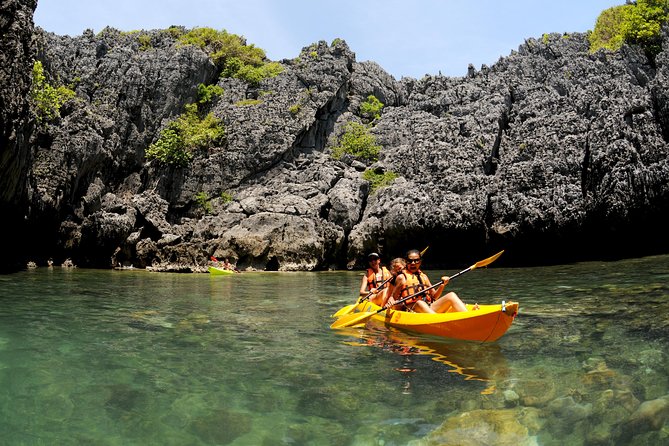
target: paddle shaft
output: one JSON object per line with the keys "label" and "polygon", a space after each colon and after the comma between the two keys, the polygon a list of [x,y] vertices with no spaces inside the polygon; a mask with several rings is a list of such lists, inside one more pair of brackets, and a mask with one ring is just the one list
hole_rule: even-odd
{"label": "paddle shaft", "polygon": [[[382,290],[387,283],[391,280],[392,280],[393,276],[391,275],[392,276],[388,278],[376,287],[377,291],[378,291]],[[367,295],[360,299],[359,299],[358,303],[362,303],[374,294],[375,293],[369,292]]]}

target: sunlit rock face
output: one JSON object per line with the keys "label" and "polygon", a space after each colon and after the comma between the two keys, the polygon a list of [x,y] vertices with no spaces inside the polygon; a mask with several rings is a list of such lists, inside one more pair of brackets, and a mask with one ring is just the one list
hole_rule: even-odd
{"label": "sunlit rock face", "polygon": [[[491,67],[471,68],[464,78],[435,77],[395,79],[374,62],[357,62],[353,51],[342,41],[312,43],[294,58],[280,61],[284,71],[257,84],[220,76],[222,70],[200,47],[180,45],[169,30],[144,31],[142,37],[108,28],[95,35],[90,30],[77,37],[58,36],[38,29],[33,36],[49,78],[73,87],[78,96],[64,105],[59,119],[29,131],[32,155],[23,157],[28,182],[15,181],[4,202],[26,197],[30,207],[7,211],[34,235],[23,247],[38,262],[53,256],[72,257],[77,265],[101,267],[128,265],[171,271],[205,271],[210,256],[229,257],[240,269],[313,270],[362,266],[365,252],[380,251],[385,260],[403,254],[407,249],[431,247],[430,267],[461,265],[463,256],[474,261],[506,248],[505,263],[532,264],[651,253],[669,250],[662,219],[669,207],[667,52],[662,52],[651,62],[641,49],[625,46],[620,52],[590,54],[585,34],[549,35],[540,40],[531,39]],[[197,96],[198,84],[217,85],[224,90],[205,107],[224,124],[225,138],[215,146],[196,150],[185,168],[146,160],[145,151]],[[381,147],[378,160],[331,156],[350,122],[363,124]],[[371,94],[386,105],[376,120],[360,108]],[[16,161],[2,165],[2,181],[9,182],[22,164]],[[389,185],[374,188],[370,180],[387,173],[396,177]],[[15,103],[28,84],[19,82],[6,89]]]}

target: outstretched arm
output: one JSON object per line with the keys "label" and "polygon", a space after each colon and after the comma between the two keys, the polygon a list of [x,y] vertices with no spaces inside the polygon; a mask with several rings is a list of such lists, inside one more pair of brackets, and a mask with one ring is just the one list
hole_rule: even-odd
{"label": "outstretched arm", "polygon": [[364,274],[361,281],[361,282],[359,294],[360,296],[364,296],[368,294],[367,288],[368,282],[367,283],[367,278]]}
{"label": "outstretched arm", "polygon": [[447,276],[442,276],[440,279],[442,283],[441,285],[434,290],[433,291],[432,297],[433,301],[436,301],[442,294],[445,288],[449,281],[449,277]]}

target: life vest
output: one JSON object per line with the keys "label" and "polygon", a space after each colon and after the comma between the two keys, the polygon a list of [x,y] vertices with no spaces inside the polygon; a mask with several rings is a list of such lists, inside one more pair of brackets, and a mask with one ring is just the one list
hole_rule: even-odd
{"label": "life vest", "polygon": [[[401,299],[419,292],[428,287],[424,284],[428,281],[426,276],[419,269],[415,275],[404,269],[401,274],[405,277],[405,285],[400,294]],[[404,302],[405,307],[409,307],[419,300],[423,300],[430,304],[432,303],[432,296],[427,292],[414,297]]]}
{"label": "life vest", "polygon": [[375,272],[370,268],[367,269],[366,274],[368,286],[368,289],[377,288],[380,283],[387,279],[391,277],[391,273],[385,267],[381,266],[378,272]]}

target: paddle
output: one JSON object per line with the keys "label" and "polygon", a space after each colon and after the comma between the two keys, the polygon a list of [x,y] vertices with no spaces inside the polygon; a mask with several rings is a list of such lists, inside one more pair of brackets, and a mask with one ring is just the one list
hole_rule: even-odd
{"label": "paddle", "polygon": [[[362,298],[359,298],[355,304],[345,306],[332,315],[333,318],[338,318],[346,315],[352,312],[357,306],[359,304],[363,302],[369,298],[374,293],[370,293]],[[376,289],[380,291],[386,283],[392,279],[392,275],[391,277],[383,281]],[[429,247],[429,245],[420,252],[421,258],[425,253]]]}
{"label": "paddle", "polygon": [[[335,329],[349,327],[364,322],[373,316],[386,310],[386,308],[380,308],[379,310],[372,312],[363,312],[346,315],[340,318],[332,324],[330,328]],[[486,259],[482,260],[450,277],[449,281],[465,273],[478,268],[486,266],[493,262],[503,254],[504,250],[503,250],[498,253]],[[396,305],[401,303],[426,292],[443,284],[443,281],[440,281],[425,289],[404,298],[395,303]]]}
{"label": "paddle", "polygon": [[[347,315],[357,307],[357,305],[363,302],[372,296],[374,294],[371,292],[363,297],[359,298],[355,304],[348,305],[344,307],[339,310],[331,316],[338,318]],[[392,276],[382,282],[377,288],[378,291],[382,290],[386,283],[393,279],[394,276]]]}

